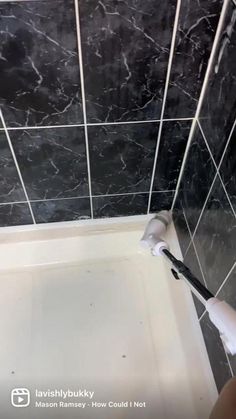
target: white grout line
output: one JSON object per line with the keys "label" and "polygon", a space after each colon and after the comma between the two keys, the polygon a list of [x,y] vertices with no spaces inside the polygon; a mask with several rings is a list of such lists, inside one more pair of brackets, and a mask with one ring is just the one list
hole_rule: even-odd
{"label": "white grout line", "polygon": [[[128,121],[110,122],[105,122],[91,123],[87,123],[88,126],[94,126],[113,125],[117,125],[134,124],[153,123],[159,122],[162,120],[158,119],[154,119],[150,120],[146,120]],[[194,119],[192,118],[176,118],[164,119],[163,117],[163,121],[167,122],[170,121],[188,121]]]}
{"label": "white grout line", "polygon": [[227,361],[229,366],[230,372],[232,376],[233,378],[235,374],[234,374],[230,361],[228,354],[225,348],[224,349]]}
{"label": "white grout line", "polygon": [[29,202],[34,203],[40,202],[57,201],[71,200],[76,199],[83,199],[83,198],[87,199],[91,198],[87,195],[86,197],[86,195],[84,196],[67,197],[63,198],[62,197],[60,198],[54,198],[38,199],[33,199]]}
{"label": "white grout line", "polygon": [[198,321],[200,322],[204,316],[207,312],[206,308],[200,317],[199,317]]}
{"label": "white grout line", "polygon": [[160,122],[160,120],[156,119],[152,119],[154,120],[147,120],[131,121],[127,121],[109,122],[105,122],[91,123],[87,123],[88,126],[94,126],[113,125],[117,125],[136,124],[153,123]]}
{"label": "white grout line", "polygon": [[[14,0],[14,3],[16,3],[29,1],[31,0]],[[0,0],[0,4],[4,2],[5,3],[9,3],[12,1],[10,0]],[[32,1],[36,1],[38,0],[34,0]]]}
{"label": "white grout line", "polygon": [[91,175],[90,165],[89,150],[88,136],[87,119],[86,108],[85,87],[84,83],[83,62],[82,54],[81,37],[80,28],[79,11],[79,7],[78,0],[74,0],[75,8],[76,21],[77,35],[78,50],[79,60],[80,74],[81,90],[82,102],[84,121],[85,144],[86,146],[87,167],[88,173],[88,182],[90,199],[91,217],[93,220],[93,207],[92,196]]}
{"label": "white grout line", "polygon": [[200,214],[196,225],[193,233],[192,234],[192,235],[193,241],[197,230],[202,217],[204,211],[210,195],[215,184],[215,182],[218,176],[218,173],[216,172],[212,182],[211,187],[210,187],[206,198]]}
{"label": "white grout line", "polygon": [[[32,199],[31,198],[30,203],[39,203],[44,202],[57,201],[61,201],[77,199],[89,199],[89,196],[76,196],[78,197],[73,197],[57,198],[39,199]],[[25,203],[27,203],[27,201],[14,201],[10,202],[6,202],[0,203],[0,206],[9,205]]]}
{"label": "white grout line", "polygon": [[228,139],[226,143],[226,145],[223,153],[219,163],[218,168],[220,169],[221,166],[225,155],[227,149],[232,136],[236,125],[236,118],[232,126]]}
{"label": "white grout line", "polygon": [[[204,140],[209,153],[212,160],[221,183],[224,191],[228,200],[230,206],[235,218],[236,218],[236,214],[230,198],[227,191],[220,173],[220,167],[223,160],[222,157],[218,166],[217,165],[213,156],[210,148],[204,133],[199,120],[197,122],[203,138]],[[223,157],[226,151],[228,143],[228,139],[222,156]],[[233,127],[235,124],[234,122]]]}
{"label": "white grout line", "polygon": [[156,193],[172,193],[176,191],[174,190],[162,190],[158,191],[154,190],[151,192]]}
{"label": "white grout line", "polygon": [[[11,127],[7,127],[8,131],[11,130],[20,130],[45,129],[62,128],[83,127],[86,125],[82,123],[77,123],[79,124],[56,125],[40,126],[23,126]],[[158,119],[154,119],[152,120],[144,120],[116,122],[108,122],[88,123],[87,121],[87,126],[97,126],[116,125],[124,125],[129,124],[133,125],[138,124],[144,124],[160,122],[160,120]],[[167,118],[162,120],[166,122],[177,121],[190,121],[194,119],[192,118],[175,118],[169,119]],[[0,127],[0,131],[5,131],[3,130],[5,129]],[[33,0],[28,0],[31,1]]]}
{"label": "white grout line", "polygon": [[[36,0],[14,0],[14,3],[27,2],[34,1],[38,1]],[[7,3],[12,3],[12,0],[0,0],[0,5],[2,2]]]}
{"label": "white grout line", "polygon": [[198,254],[194,241],[193,241],[191,232],[185,213],[183,209],[183,213],[187,227],[190,237],[190,243],[186,251],[185,256],[187,255],[187,250],[188,252],[189,248],[191,245],[192,243],[195,252],[198,263],[203,279],[204,283],[206,287],[207,288],[208,288],[204,273],[202,268]]}
{"label": "white grout line", "polygon": [[[36,199],[32,199],[31,198],[30,203],[44,202],[53,201],[59,201],[88,198],[89,200],[90,196],[88,195],[84,195],[82,196],[64,197],[56,198]],[[110,194],[96,195],[92,195],[92,198],[108,197],[136,195],[145,194],[149,194],[149,191],[141,192],[143,191],[139,192],[130,192],[126,193]],[[0,206],[16,204],[28,203],[28,201],[13,201],[0,203]],[[162,191],[153,191],[153,193],[157,194],[168,193],[172,193],[175,191],[173,190],[166,190]]]}
{"label": "white grout line", "polygon": [[187,159],[193,136],[195,131],[196,122],[199,117],[203,101],[205,95],[210,74],[212,69],[213,63],[221,34],[227,8],[229,0],[224,0],[216,32],[212,48],[205,75],[201,91],[199,98],[195,116],[193,120],[191,128],[182,163],[176,187],[176,191],[171,208],[173,211],[177,197],[185,166]]}
{"label": "white grout line", "polygon": [[2,112],[1,108],[0,110],[0,119],[5,132],[5,133],[8,143],[16,169],[18,173],[19,178],[27,201],[32,218],[34,224],[36,224],[36,223],[32,209],[30,202],[23,179],[21,173],[16,157],[11,141],[8,131],[6,127],[4,118]]}
{"label": "white grout line", "polygon": [[[0,203],[0,206],[4,206],[18,204],[26,204],[29,202],[24,200],[22,201],[16,201],[6,202]],[[29,201],[32,202],[34,201]]]}
{"label": "white grout line", "polygon": [[[58,125],[40,126],[24,126],[18,127],[20,126],[14,127],[7,127],[8,131],[15,130],[30,130],[34,129],[36,130],[45,129],[62,128],[67,128],[80,127],[84,127],[84,124],[69,124],[67,125]],[[29,0],[31,1],[33,0]],[[1,127],[0,129],[1,131]]]}
{"label": "white grout line", "polygon": [[190,229],[189,224],[187,220],[187,218],[184,210],[182,206],[181,204],[181,206],[183,213],[185,221],[185,223],[186,223],[190,238],[190,241],[184,255],[183,254],[183,259],[186,256],[189,249],[192,243],[192,234]]}
{"label": "white grout line", "polygon": [[[145,191],[147,192],[133,192],[123,193],[109,194],[97,195],[93,195],[94,198],[102,197],[113,196],[119,196],[134,195],[145,194],[149,194],[149,191]],[[167,193],[172,193],[175,191],[173,190],[165,190],[161,191],[154,191],[152,192],[158,194]]]}
{"label": "white grout line", "polygon": [[[58,198],[53,198],[39,199],[31,200],[31,202],[38,202],[53,201],[66,200],[77,199],[86,198],[90,198],[89,194],[84,196],[80,196],[68,197],[62,198],[64,197]],[[133,195],[146,194],[150,193],[147,191],[145,192],[134,192],[124,193],[110,194],[92,195],[92,198],[107,197],[120,196]],[[161,193],[160,191],[159,193]]]}
{"label": "white grout line", "polygon": [[216,171],[218,171],[218,168],[214,158],[212,154],[211,150],[207,141],[200,122],[201,121],[197,120],[197,123],[200,130],[201,134],[203,138],[208,151],[215,167]]}
{"label": "white grout line", "polygon": [[231,268],[225,278],[223,282],[217,291],[215,295],[216,297],[219,294],[225,284],[232,272],[236,267],[236,262],[234,262],[233,266]]}
{"label": "white grout line", "polygon": [[195,118],[193,117],[188,117],[184,118],[163,118],[164,123],[165,122],[172,121],[191,121]]}
{"label": "white grout line", "polygon": [[[141,120],[123,121],[105,122],[91,123],[87,123],[88,126],[111,125],[119,125],[128,124],[147,123],[153,123],[162,121],[159,119],[153,119],[151,120]],[[193,117],[190,117],[186,118],[163,118],[163,121],[167,122],[178,121],[189,121],[193,120]]]}
{"label": "white grout line", "polygon": [[156,166],[161,139],[162,130],[164,115],[166,101],[171,71],[172,64],[174,53],[175,43],[178,26],[179,17],[181,4],[181,0],[177,0],[176,10],[174,23],[172,37],[169,57],[167,70],[163,97],[159,128],[158,133],[156,147],[152,174],[150,186],[149,198],[148,205],[147,214],[149,214],[150,210],[152,196],[152,192],[155,175],[156,170]]}

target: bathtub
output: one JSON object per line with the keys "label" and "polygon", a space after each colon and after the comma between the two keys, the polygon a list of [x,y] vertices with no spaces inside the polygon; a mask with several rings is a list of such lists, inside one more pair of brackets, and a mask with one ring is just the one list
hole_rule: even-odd
{"label": "bathtub", "polygon": [[[138,419],[206,419],[217,397],[217,393],[202,336],[190,293],[185,283],[172,279],[169,267],[162,258],[151,256],[150,252],[139,247],[139,241],[149,217],[138,216],[119,219],[62,223],[1,229],[0,234],[1,274],[0,303],[0,394],[1,416],[5,419],[26,418]],[[169,229],[166,239],[177,258],[181,255],[173,224]],[[26,407],[17,406],[22,400]]]}

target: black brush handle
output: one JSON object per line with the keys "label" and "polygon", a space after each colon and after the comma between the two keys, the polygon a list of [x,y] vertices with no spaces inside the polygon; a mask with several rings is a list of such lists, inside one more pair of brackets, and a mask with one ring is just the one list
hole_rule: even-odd
{"label": "black brush handle", "polygon": [[209,300],[209,299],[214,297],[214,295],[199,281],[197,277],[195,277],[189,268],[181,261],[175,258],[167,249],[163,249],[162,251],[165,255],[171,262],[173,266],[175,273],[177,273],[177,276],[172,272],[175,278],[178,279],[178,275],[182,275],[202,297],[205,301]]}

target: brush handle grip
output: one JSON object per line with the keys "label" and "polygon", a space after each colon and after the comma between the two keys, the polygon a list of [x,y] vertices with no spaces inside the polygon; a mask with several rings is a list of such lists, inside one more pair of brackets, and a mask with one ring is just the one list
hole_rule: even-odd
{"label": "brush handle grip", "polygon": [[222,341],[227,352],[233,354],[231,355],[236,355],[236,311],[228,304],[224,301],[221,301],[216,298],[210,298],[206,303],[206,308],[209,314],[210,319],[217,328],[219,330]]}

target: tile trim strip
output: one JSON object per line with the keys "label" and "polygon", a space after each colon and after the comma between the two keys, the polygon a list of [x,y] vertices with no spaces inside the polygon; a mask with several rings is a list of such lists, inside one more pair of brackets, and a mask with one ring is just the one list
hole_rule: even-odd
{"label": "tile trim strip", "polygon": [[170,52],[169,57],[166,76],[165,85],[162,104],[159,129],[158,133],[155,153],[153,167],[151,180],[150,187],[148,205],[147,214],[149,214],[151,205],[152,193],[156,169],[156,167],[159,151],[162,131],[165,108],[165,107],[169,84],[170,77],[172,64],[174,53],[176,37],[178,26],[180,11],[181,4],[181,0],[177,0],[176,8],[175,17],[172,35]]}
{"label": "tile trim strip", "polygon": [[213,62],[218,44],[221,34],[223,25],[229,2],[229,0],[225,0],[222,7],[220,16],[214,40],[205,75],[201,91],[199,98],[196,112],[192,124],[190,131],[188,140],[179,175],[177,183],[176,190],[173,201],[171,209],[173,209],[175,205],[180,186],[186,163],[193,136],[195,131],[197,120],[199,117],[203,101],[207,87],[210,74],[211,70],[212,70]]}

